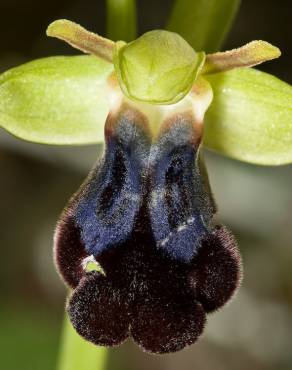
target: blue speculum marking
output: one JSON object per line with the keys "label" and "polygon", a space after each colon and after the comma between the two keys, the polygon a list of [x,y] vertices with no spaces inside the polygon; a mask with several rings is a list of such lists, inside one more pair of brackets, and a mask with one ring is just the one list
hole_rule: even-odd
{"label": "blue speculum marking", "polygon": [[202,211],[196,202],[196,198],[201,197],[206,197],[206,194],[202,193],[202,189],[197,188],[193,178],[200,175],[194,169],[197,153],[195,149],[189,145],[185,145],[177,148],[170,148],[170,151],[158,158],[153,177],[153,184],[152,197],[150,207],[151,223],[158,247],[164,249],[174,258],[188,262],[192,259],[199,245],[201,239],[208,231],[202,217]]}
{"label": "blue speculum marking", "polygon": [[89,254],[97,255],[107,248],[123,241],[131,233],[136,215],[140,204],[141,181],[140,168],[124,149],[113,139],[108,146],[104,160],[100,167],[92,172],[92,176],[87,185],[85,194],[78,206],[76,214],[77,225],[80,227],[82,239],[84,243]]}
{"label": "blue speculum marking", "polygon": [[92,172],[86,186],[82,190],[83,194],[77,207],[76,216],[76,221],[81,231],[81,237],[87,252],[97,256],[105,250],[118,245],[129,237],[134,226],[136,217],[144,197],[148,197],[148,208],[149,220],[157,246],[166,252],[170,257],[183,261],[188,262],[192,259],[198,248],[202,237],[209,232],[208,218],[203,211],[210,208],[211,196],[201,180],[202,176],[198,167],[198,147],[192,143],[193,131],[193,125],[187,120],[182,120],[174,123],[166,133],[154,143],[149,140],[148,133],[136,124],[122,117],[115,127],[114,131],[107,139],[104,158]]}

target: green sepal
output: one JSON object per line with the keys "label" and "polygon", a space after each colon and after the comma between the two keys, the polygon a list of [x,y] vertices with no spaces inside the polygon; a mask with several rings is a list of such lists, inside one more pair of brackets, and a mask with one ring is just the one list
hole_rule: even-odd
{"label": "green sepal", "polygon": [[108,111],[108,102],[106,96],[106,79],[113,70],[113,66],[103,60],[93,56],[83,56],[63,57],[59,56],[36,60],[12,69],[6,72],[0,76],[0,126],[16,136],[28,141],[46,144],[58,144],[63,145],[86,144],[102,142],[104,134],[104,125]]}
{"label": "green sepal", "polygon": [[132,42],[128,44],[121,41],[116,43],[116,50],[114,54],[114,59],[115,71],[119,81],[120,86],[124,94],[129,98],[136,101],[148,102],[154,104],[172,104],[177,102],[183,98],[190,90],[198,75],[205,61],[205,53],[196,53],[192,48],[182,37],[175,33],[162,30],[154,30],[146,33]]}
{"label": "green sepal", "polygon": [[232,158],[247,162],[264,165],[280,165],[292,162],[292,87],[286,83],[271,75],[251,68],[241,68],[230,71],[204,76],[210,83],[213,89],[214,96],[213,101],[205,117],[204,142],[206,147]]}

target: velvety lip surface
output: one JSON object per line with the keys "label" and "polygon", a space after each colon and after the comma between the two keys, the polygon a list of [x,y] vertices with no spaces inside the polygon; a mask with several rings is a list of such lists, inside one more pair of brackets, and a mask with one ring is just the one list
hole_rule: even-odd
{"label": "velvety lip surface", "polygon": [[[74,289],[67,305],[68,314],[76,331],[86,339],[98,345],[115,346],[130,337],[147,352],[164,353],[177,351],[195,342],[202,332],[206,321],[206,314],[219,308],[232,296],[240,281],[240,258],[233,235],[223,226],[212,224],[215,208],[207,177],[200,154],[200,141],[194,139],[194,126],[189,114],[176,116],[174,121],[154,143],[150,140],[145,124],[137,122],[139,115],[130,115],[135,121],[129,121],[129,115],[121,111],[116,114],[111,130],[107,131],[104,157],[91,172],[83,185],[70,201],[59,221],[56,234],[55,253],[58,270],[67,284]],[[94,256],[104,272],[86,272],[81,262],[90,255]]]}

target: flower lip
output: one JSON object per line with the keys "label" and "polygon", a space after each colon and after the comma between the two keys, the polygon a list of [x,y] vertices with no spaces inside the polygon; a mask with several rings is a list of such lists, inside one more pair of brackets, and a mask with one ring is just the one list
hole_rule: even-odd
{"label": "flower lip", "polygon": [[[154,353],[167,353],[177,351],[195,342],[202,333],[208,313],[222,306],[232,295],[238,285],[240,276],[240,261],[235,242],[229,231],[222,226],[214,227],[212,221],[215,210],[207,179],[202,170],[200,152],[200,140],[193,141],[195,126],[191,114],[174,115],[174,122],[162,131],[156,141],[152,143],[144,124],[135,122],[141,115],[127,113],[123,104],[111,119],[117,120],[106,137],[106,147],[104,157],[69,203],[58,224],[55,242],[55,254],[58,268],[65,281],[74,289],[67,305],[68,314],[76,331],[86,339],[98,345],[114,346],[131,337],[146,351]],[[83,259],[92,255],[102,267],[104,274],[97,271],[87,272],[82,268]]]}

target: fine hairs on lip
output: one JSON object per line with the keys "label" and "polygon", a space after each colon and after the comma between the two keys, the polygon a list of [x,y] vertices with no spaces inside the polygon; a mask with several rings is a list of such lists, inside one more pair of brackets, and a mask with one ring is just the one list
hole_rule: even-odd
{"label": "fine hairs on lip", "polygon": [[[146,120],[132,108],[132,115],[124,106],[106,122],[106,146],[103,158],[91,172],[85,182],[71,200],[62,215],[57,227],[55,242],[55,255],[58,269],[65,282],[72,288],[73,292],[67,303],[67,309],[71,322],[79,334],[97,345],[112,346],[119,345],[130,336],[143,350],[154,353],[165,353],[174,352],[194,343],[202,333],[206,320],[206,315],[222,306],[232,296],[240,281],[240,258],[233,235],[222,225],[214,226],[212,220],[215,208],[200,153],[200,139],[196,135],[191,115],[187,114],[176,115],[153,143],[150,138]],[[86,272],[81,261],[92,254],[104,272],[95,271]]]}

